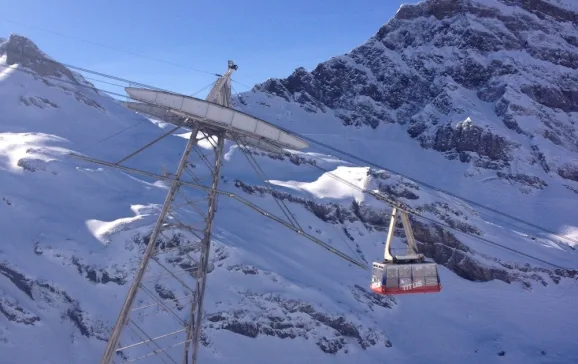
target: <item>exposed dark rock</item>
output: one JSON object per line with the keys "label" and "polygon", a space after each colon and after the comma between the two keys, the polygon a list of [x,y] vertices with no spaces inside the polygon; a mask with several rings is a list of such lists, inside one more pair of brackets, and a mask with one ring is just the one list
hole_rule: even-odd
{"label": "exposed dark rock", "polygon": [[34,172],[40,170],[45,170],[44,165],[44,161],[40,159],[32,158],[22,158],[18,160],[17,165],[25,170],[30,172]]}
{"label": "exposed dark rock", "polygon": [[116,270],[114,276],[108,269],[98,268],[82,264],[78,258],[74,256],[72,258],[72,262],[77,268],[78,272],[92,282],[106,284],[110,282],[114,283],[118,285],[123,285],[126,283],[127,273],[121,270]]}
{"label": "exposed dark rock", "polygon": [[347,228],[343,227],[343,229],[342,229],[344,233],[350,241],[355,241],[355,239],[349,232]]}
{"label": "exposed dark rock", "polygon": [[253,155],[264,156],[276,160],[287,160],[296,165],[309,164],[307,165],[317,166],[317,160],[293,153],[285,153],[281,154],[275,153],[270,153],[262,150],[254,149],[249,149],[248,152]]}
{"label": "exposed dark rock", "polygon": [[[72,298],[64,291],[56,287],[52,284],[44,281],[28,279],[21,273],[10,267],[4,263],[0,263],[0,273],[11,281],[14,285],[28,296],[33,301],[42,301],[59,310],[64,309],[61,316],[69,318],[79,330],[82,335],[88,337],[94,337],[105,342],[108,338],[107,327],[99,320],[87,319],[78,302]],[[0,312],[13,321],[29,325],[32,325],[40,320],[40,318],[14,303],[4,299],[0,299]]]}
{"label": "exposed dark rock", "polygon": [[0,274],[7,278],[19,289],[32,299],[34,299],[32,293],[33,281],[27,278],[21,273],[10,267],[5,263],[0,263]]}
{"label": "exposed dark rock", "polygon": [[359,301],[367,304],[370,310],[374,311],[374,306],[391,309],[396,302],[394,298],[388,296],[376,294],[376,293],[370,290],[364,288],[358,285],[355,285],[352,290],[355,299]]}
{"label": "exposed dark rock", "polygon": [[571,164],[567,163],[560,167],[557,172],[561,177],[570,180],[577,182],[578,182],[578,165]]}
{"label": "exposed dark rock", "polygon": [[[495,102],[501,99],[504,95],[506,91],[506,84],[498,81],[491,82],[491,81],[483,85],[477,92],[477,97],[481,100],[487,102]],[[501,107],[496,106],[496,115],[501,115]]]}
{"label": "exposed dark rock", "polygon": [[[322,351],[333,354],[342,349],[347,350],[345,338],[355,339],[361,348],[365,350],[382,342],[386,347],[390,347],[391,343],[384,335],[374,330],[354,325],[342,316],[334,316],[321,312],[311,305],[301,301],[283,298],[279,296],[250,294],[245,294],[251,301],[250,307],[257,307],[258,311],[250,311],[249,309],[224,311],[207,315],[208,327],[218,329],[224,329],[253,339],[261,335],[273,336],[283,339],[293,339],[298,337],[309,338],[316,338],[316,342]],[[330,339],[316,332],[319,325],[332,329],[334,333]],[[271,302],[278,308],[268,312],[265,307],[271,307]],[[298,319],[304,315],[309,319]],[[263,305],[265,301],[269,305]],[[273,316],[270,312],[276,312]]]}
{"label": "exposed dark rock", "polygon": [[3,43],[0,49],[0,55],[6,55],[6,65],[18,64],[30,69],[40,76],[58,77],[63,76],[67,78],[71,81],[77,83],[75,78],[70,70],[59,63],[51,59],[45,54],[30,40],[20,35],[11,34],[7,42]]}
{"label": "exposed dark rock", "polygon": [[491,269],[480,264],[471,256],[471,250],[457,239],[454,235],[444,230],[438,226],[429,226],[417,221],[412,221],[415,237],[418,243],[419,251],[436,262],[449,268],[462,278],[473,281],[489,281],[493,279],[498,279],[510,283],[512,280],[508,272],[496,269]]}
{"label": "exposed dark rock", "polygon": [[[468,0],[432,0],[414,5],[403,5],[396,15],[396,19],[405,20],[411,20],[420,17],[434,16],[437,20],[458,16],[464,13],[469,13],[481,18],[489,18],[504,17],[494,8],[481,7]],[[542,0],[500,0],[503,4],[518,6],[542,19],[548,16],[558,21],[567,22],[578,22],[578,14],[571,11]],[[511,26],[510,29],[519,29],[521,28]]]}
{"label": "exposed dark rock", "polygon": [[81,310],[76,306],[73,307],[69,309],[68,308],[67,314],[68,318],[72,321],[79,330],[82,335],[86,337],[90,337],[90,329],[84,324]]}
{"label": "exposed dark rock", "polygon": [[567,185],[565,185],[563,186],[575,193],[578,194],[578,188]]}
{"label": "exposed dark rock", "polygon": [[17,304],[18,303],[11,302],[4,298],[0,298],[0,313],[2,314],[10,321],[26,325],[33,325],[37,322],[41,320],[39,317],[26,310]]}
{"label": "exposed dark rock", "polygon": [[252,338],[256,338],[259,333],[259,329],[256,324],[252,323],[227,322],[222,328],[238,334]]}
{"label": "exposed dark rock", "polygon": [[[181,247],[186,250],[191,249],[194,251],[199,249],[198,245],[191,242],[185,239],[183,242],[184,237],[181,233],[176,233],[171,235],[169,239],[165,239],[161,237],[157,238],[156,247],[159,251],[178,248],[176,247]],[[143,235],[138,234],[133,237],[133,242],[138,245],[146,246],[150,239],[151,234]]]}
{"label": "exposed dark rock", "polygon": [[39,97],[27,97],[21,96],[20,99],[23,104],[27,106],[29,106],[33,105],[39,108],[44,109],[48,107],[49,106],[53,108],[58,108],[58,105],[45,98]]}
{"label": "exposed dark rock", "polygon": [[256,268],[252,266],[244,265],[233,265],[235,266],[231,266],[227,267],[227,270],[232,271],[239,271],[246,275],[255,275],[259,274],[259,270]]}
{"label": "exposed dark rock", "polygon": [[324,352],[330,354],[334,354],[336,353],[346,345],[345,341],[343,337],[330,338],[330,339],[323,337],[321,339],[316,342],[317,346]]}
{"label": "exposed dark rock", "polygon": [[95,108],[103,112],[104,112],[104,108],[98,103],[92,99],[82,92],[78,91],[73,93],[76,100],[82,102],[87,105],[91,107]]}
{"label": "exposed dark rock", "polygon": [[566,112],[578,112],[578,90],[562,90],[555,88],[535,84],[533,85],[526,85],[521,88],[522,92],[527,95],[535,101],[549,108],[556,108]]}
{"label": "exposed dark rock", "polygon": [[465,13],[469,13],[481,17],[494,17],[499,14],[496,10],[474,6],[469,0],[432,0],[434,1],[423,2],[416,5],[402,5],[394,18],[401,20],[411,20],[420,17],[426,17],[433,16],[438,20],[459,15]]}
{"label": "exposed dark rock", "polygon": [[38,241],[35,245],[34,249],[34,253],[37,255],[42,255],[43,253],[43,249],[40,247]]}
{"label": "exposed dark rock", "polygon": [[413,138],[416,138],[428,129],[428,126],[423,122],[417,122],[409,126],[407,131],[409,135]]}
{"label": "exposed dark rock", "polygon": [[545,138],[550,140],[553,144],[558,145],[562,145],[563,143],[559,136],[554,132],[552,132],[549,130],[544,130],[544,134],[543,134]]}
{"label": "exposed dark rock", "polygon": [[434,202],[436,203],[426,204],[419,207],[415,210],[422,212],[426,211],[433,214],[452,228],[456,229],[469,234],[481,235],[480,229],[473,225],[460,220],[463,219],[467,220],[467,216],[463,212],[458,209],[452,208],[449,203]]}
{"label": "exposed dark rock", "polygon": [[[163,236],[158,238],[156,242],[156,249],[160,252],[164,252],[163,257],[166,263],[179,268],[191,276],[197,278],[199,277],[198,262],[201,247],[198,241],[192,241],[182,234],[180,229],[183,227],[175,225],[173,230],[165,230]],[[217,266],[222,266],[223,262],[229,255],[225,247],[213,245],[210,256],[208,269],[208,273],[212,273]],[[150,233],[144,235],[140,234],[135,234],[132,239],[129,249],[136,246],[143,253],[150,238]]]}
{"label": "exposed dark rock", "polygon": [[506,174],[502,172],[497,172],[497,177],[518,182],[524,185],[538,189],[542,189],[549,185],[544,181],[536,176],[532,176],[521,174]]}
{"label": "exposed dark rock", "polygon": [[402,187],[398,185],[392,186],[388,184],[378,183],[378,190],[383,193],[394,196],[399,198],[399,197],[411,200],[415,200],[419,199],[419,196],[410,190],[406,188]]}
{"label": "exposed dark rock", "polygon": [[41,288],[38,293],[40,297],[41,297],[46,301],[52,303],[55,298],[67,304],[71,304],[75,302],[66,292],[60,289],[55,287],[51,284],[47,282],[43,281],[35,281],[35,285]]}
{"label": "exposed dark rock", "polygon": [[484,130],[480,127],[469,122],[464,122],[458,124],[455,128],[450,125],[445,125],[437,130],[433,144],[433,148],[438,151],[445,152],[454,150],[458,152],[475,152],[492,160],[508,161],[510,158],[508,154],[511,146],[504,138],[491,132]]}
{"label": "exposed dark rock", "polygon": [[109,331],[101,321],[97,320],[91,320],[86,318],[86,314],[80,309],[79,304],[75,302],[66,312],[66,316],[75,326],[80,332],[82,336],[89,338],[93,337],[101,341],[108,341]]}
{"label": "exposed dark rock", "polygon": [[550,167],[543,153],[542,153],[537,145],[532,145],[531,148],[531,152],[535,159],[534,163],[537,162],[541,165],[542,169],[547,173],[551,172],[550,171]]}
{"label": "exposed dark rock", "polygon": [[171,302],[175,304],[175,306],[179,311],[183,309],[184,307],[179,301],[176,296],[174,292],[162,284],[158,283],[154,286],[155,291],[162,300],[168,300],[173,301]]}
{"label": "exposed dark rock", "polygon": [[525,10],[530,12],[542,19],[544,19],[546,16],[551,17],[559,21],[566,22],[566,21],[576,23],[578,22],[578,14],[543,0],[501,0],[506,4],[519,6]]}
{"label": "exposed dark rock", "polygon": [[291,195],[292,194],[277,191],[269,188],[258,186],[251,186],[239,180],[235,180],[235,186],[247,193],[252,194],[258,194],[263,197],[267,194],[272,194],[276,198],[287,201],[300,204],[304,206],[319,218],[326,222],[331,222],[335,223],[340,222],[344,222],[345,220],[354,221],[355,217],[348,211],[337,204],[329,203],[331,204],[320,204],[313,201]]}

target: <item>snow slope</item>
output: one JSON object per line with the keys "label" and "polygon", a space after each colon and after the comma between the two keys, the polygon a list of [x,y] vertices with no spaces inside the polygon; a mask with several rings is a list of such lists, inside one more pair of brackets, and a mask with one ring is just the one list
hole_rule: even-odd
{"label": "snow slope", "polygon": [[[368,292],[369,272],[355,267],[233,200],[222,197],[214,227],[213,260],[206,300],[205,338],[200,357],[202,363],[316,363],[449,362],[570,363],[578,360],[575,301],[578,295],[576,270],[556,269],[460,233],[447,234],[422,221],[415,221],[416,236],[427,256],[439,263],[443,292],[435,295],[379,297]],[[85,81],[58,68],[42,79],[33,64],[5,66],[8,58],[4,56],[0,84],[0,274],[0,363],[97,363],[140,258],[143,238],[149,231],[166,193],[167,184],[69,158],[70,151],[114,162],[163,133],[158,125],[129,111],[110,98],[76,84]],[[365,188],[379,190],[421,210],[427,216],[567,268],[577,267],[577,251],[551,237],[526,229],[389,173],[345,162],[314,147],[293,158],[278,159],[256,152],[256,159],[306,231],[341,250],[370,262],[382,256],[389,207],[337,182],[335,176]],[[447,159],[437,151],[423,149],[409,137],[401,124],[387,124],[375,129],[346,127],[333,111],[310,113],[300,105],[263,92],[250,92],[235,102],[237,107],[278,124],[457,193],[559,231],[576,229],[575,195],[559,185],[531,194],[521,193],[519,187],[491,179],[491,175],[463,176],[471,166]],[[221,187],[281,216],[278,207],[236,146],[227,143]],[[161,165],[173,169],[186,142],[180,131],[126,163],[131,166],[159,173]],[[172,325],[169,316],[151,311],[139,318],[142,326]],[[174,285],[160,288],[157,293],[170,291],[179,298],[183,289]],[[28,42],[11,36],[12,48],[24,42],[27,49],[34,49]],[[313,163],[335,173],[331,176],[314,167]],[[398,235],[394,244],[399,248],[404,240]],[[30,340],[39,343],[30,351]]]}

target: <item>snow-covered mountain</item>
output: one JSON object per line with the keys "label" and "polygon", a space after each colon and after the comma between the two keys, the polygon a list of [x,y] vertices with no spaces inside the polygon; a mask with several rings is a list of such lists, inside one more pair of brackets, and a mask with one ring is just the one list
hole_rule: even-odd
{"label": "snow-covered mountain", "polygon": [[576,117],[578,110],[578,41],[576,13],[576,2],[516,1],[437,0],[423,2],[416,6],[402,6],[394,18],[379,30],[373,38],[349,53],[318,65],[311,73],[301,67],[285,80],[271,79],[254,89],[301,105],[308,113],[334,113],[345,124],[375,128],[377,135],[391,123],[404,125],[406,133],[424,148],[442,153],[449,159],[457,159],[471,167],[466,172],[475,178],[491,175],[506,184],[515,183],[528,193],[550,186],[554,177],[562,177],[561,184],[575,193],[578,179]]}
{"label": "snow-covered mountain", "polygon": [[[214,270],[209,274],[204,340],[199,362],[255,363],[454,362],[569,363],[578,361],[577,333],[578,257],[571,240],[563,240],[480,209],[386,171],[348,163],[313,145],[310,150],[281,158],[257,152],[254,156],[300,223],[309,233],[369,263],[382,257],[389,207],[334,179],[335,175],[357,186],[381,191],[458,230],[449,230],[417,218],[413,222],[420,249],[440,266],[443,292],[433,295],[382,297],[369,293],[369,273],[353,266],[233,200],[221,198],[214,229]],[[366,43],[345,55],[324,62],[311,72],[299,68],[285,80],[269,80],[234,99],[237,108],[415,178],[578,240],[578,196],[576,123],[578,119],[578,7],[569,0],[456,0],[434,0],[404,7]],[[26,38],[13,35],[0,46],[0,292],[0,363],[97,363],[142,253],[142,242],[152,226],[166,192],[166,184],[85,163],[67,155],[71,151],[114,162],[157,137],[163,127],[129,111],[109,97],[98,92],[82,76],[51,60]],[[236,146],[227,142],[221,187],[280,215],[266,185],[255,175]],[[182,134],[173,135],[133,158],[128,165],[159,173],[162,165],[175,167],[185,142]],[[475,235],[569,269],[555,268],[471,236]],[[158,295],[179,297],[177,288],[155,285]],[[396,244],[401,247],[403,235],[400,228]],[[332,171],[333,175],[320,172],[316,165]]]}

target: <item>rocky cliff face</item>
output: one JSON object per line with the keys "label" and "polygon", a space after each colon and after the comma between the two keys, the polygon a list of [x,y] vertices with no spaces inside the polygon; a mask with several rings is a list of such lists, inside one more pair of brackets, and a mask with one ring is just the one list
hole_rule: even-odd
{"label": "rocky cliff face", "polygon": [[[382,27],[369,41],[347,54],[320,64],[310,72],[300,67],[287,79],[271,79],[253,88],[298,103],[311,112],[334,111],[346,125],[378,127],[385,123],[398,123],[406,126],[407,133],[423,147],[444,153],[447,157],[487,169],[506,170],[518,161],[534,166],[531,178],[543,171],[573,181],[578,155],[578,10],[573,2],[535,0],[432,0],[401,7],[394,18]],[[564,154],[573,160],[560,163],[559,156]]]}

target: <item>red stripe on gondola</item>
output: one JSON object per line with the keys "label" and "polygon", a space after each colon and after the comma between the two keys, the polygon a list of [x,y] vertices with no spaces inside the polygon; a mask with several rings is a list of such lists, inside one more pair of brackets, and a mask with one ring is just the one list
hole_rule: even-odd
{"label": "red stripe on gondola", "polygon": [[375,288],[371,288],[375,293],[387,295],[401,294],[420,293],[435,293],[441,291],[441,285],[436,286],[428,286],[408,289],[394,288],[387,288],[383,287]]}

